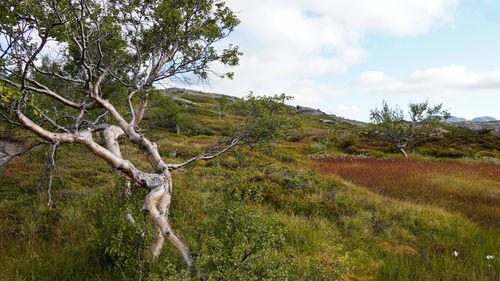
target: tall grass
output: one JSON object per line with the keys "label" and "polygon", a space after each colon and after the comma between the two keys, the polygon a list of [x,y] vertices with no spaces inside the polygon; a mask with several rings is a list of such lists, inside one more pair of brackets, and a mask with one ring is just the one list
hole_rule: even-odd
{"label": "tall grass", "polygon": [[319,172],[325,174],[335,173],[341,177],[358,185],[365,187],[374,192],[388,197],[415,203],[436,206],[451,211],[460,213],[475,222],[483,226],[500,230],[500,166],[489,164],[446,162],[438,162],[407,160],[381,159],[368,158],[334,157],[323,159],[316,163]]}

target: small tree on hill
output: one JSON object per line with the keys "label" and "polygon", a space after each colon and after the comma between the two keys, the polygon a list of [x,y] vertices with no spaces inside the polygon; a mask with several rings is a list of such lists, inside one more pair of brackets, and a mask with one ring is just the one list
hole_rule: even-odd
{"label": "small tree on hill", "polygon": [[216,99],[216,107],[218,114],[218,118],[220,121],[223,114],[223,112],[226,108],[232,101],[225,96],[223,96]]}
{"label": "small tree on hill", "polygon": [[[150,0],[146,1],[108,0],[34,1],[4,0],[0,6],[0,116],[11,124],[29,131],[53,147],[49,163],[51,173],[55,170],[54,156],[57,146],[65,144],[77,144],[83,146],[108,163],[137,187],[149,190],[142,208],[153,222],[157,233],[149,251],[153,257],[158,256],[165,240],[170,241],[181,253],[188,267],[192,265],[192,258],[186,246],[172,230],[168,217],[173,188],[171,172],[197,160],[214,158],[240,145],[269,140],[282,132],[283,116],[287,110],[284,104],[285,96],[266,98],[249,97],[248,104],[252,113],[232,136],[222,140],[199,155],[178,164],[164,162],[156,144],[149,139],[138,128],[156,85],[164,81],[196,79],[207,80],[211,62],[217,62],[229,66],[237,65],[240,54],[237,47],[229,45],[224,49],[217,49],[240,22],[220,0]],[[143,171],[121,154],[119,140],[123,136],[148,158],[152,171]],[[97,132],[102,132],[104,139],[101,143],[95,139]],[[232,77],[231,73],[215,73],[220,76]],[[117,212],[116,217],[125,215]]]}
{"label": "small tree on hill", "polygon": [[424,135],[432,132],[442,125],[443,120],[449,119],[449,113],[442,109],[442,104],[431,106],[426,102],[409,104],[408,118],[406,118],[404,112],[399,107],[390,108],[384,100],[383,105],[381,109],[376,108],[370,111],[370,118],[378,132],[383,139],[395,144],[399,151],[407,158],[406,148],[413,142],[420,137]]}

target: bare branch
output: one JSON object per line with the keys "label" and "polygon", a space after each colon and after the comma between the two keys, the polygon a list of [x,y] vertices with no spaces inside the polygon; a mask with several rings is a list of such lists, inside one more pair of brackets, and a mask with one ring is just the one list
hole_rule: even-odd
{"label": "bare branch", "polygon": [[85,81],[78,79],[76,79],[65,77],[57,73],[56,73],[52,68],[50,72],[41,70],[41,69],[36,66],[37,65],[32,64],[33,69],[34,69],[39,73],[44,75],[48,75],[53,76],[57,78],[65,81],[68,82],[81,84],[85,84]]}
{"label": "bare branch", "polygon": [[117,81],[122,85],[127,88],[131,88],[133,87],[132,84],[128,84],[126,83],[115,74],[111,71],[110,70],[109,75]]}
{"label": "bare branch", "polygon": [[137,110],[134,117],[135,117],[132,123],[134,128],[138,126],[139,122],[140,123],[144,116],[145,111],[148,105],[148,104],[147,100],[145,100],[140,102]]}
{"label": "bare branch", "polygon": [[135,111],[133,107],[132,100],[133,96],[140,90],[138,89],[137,89],[133,91],[128,95],[127,100],[129,108],[130,113],[132,117],[131,116],[131,120],[130,124],[134,124],[135,122]]}
{"label": "bare branch", "polygon": [[23,125],[19,123],[14,121],[9,118],[4,114],[1,112],[0,111],[0,116],[6,121],[12,125],[20,127],[23,127]]}
{"label": "bare branch", "polygon": [[42,111],[41,113],[43,120],[47,121],[48,122],[58,130],[68,133],[70,131],[67,128],[63,127],[58,124],[44,113]]}
{"label": "bare branch", "polygon": [[[146,112],[148,95],[156,83],[164,79],[186,78],[189,73],[203,77],[209,70],[208,63],[218,61],[226,65],[233,65],[238,56],[234,53],[218,55],[213,44],[219,41],[237,25],[238,21],[229,9],[222,8],[224,4],[206,5],[203,1],[199,3],[179,3],[176,7],[182,16],[178,18],[167,10],[158,13],[162,1],[117,2],[77,0],[59,2],[54,0],[39,0],[11,8],[16,26],[12,28],[3,23],[1,32],[3,37],[7,38],[0,48],[3,63],[0,67],[0,82],[21,89],[20,99],[0,104],[4,117],[10,124],[22,127],[49,144],[47,169],[49,206],[52,202],[51,191],[54,171],[60,176],[55,165],[57,148],[64,143],[82,144],[129,180],[149,190],[143,209],[152,220],[158,235],[151,248],[157,257],[164,241],[169,240],[180,252],[189,268],[193,263],[187,248],[172,230],[168,218],[172,189],[172,181],[169,171],[197,160],[214,158],[245,142],[246,135],[242,135],[217,144],[199,156],[179,164],[166,165],[161,158],[157,145],[141,134],[138,126]],[[121,156],[118,138],[124,135],[146,155],[153,169],[152,173],[143,172]],[[131,119],[119,112],[118,107],[104,98],[101,89],[109,89],[120,82],[129,92],[127,101]],[[49,68],[38,66],[38,59],[51,39],[68,45],[68,52],[57,53],[58,57],[46,56]],[[27,115],[36,96],[44,96],[36,106],[49,106],[40,110],[39,118],[30,119]],[[107,148],[93,140],[93,132],[104,129]],[[89,116],[89,110],[104,108],[102,112],[93,120]],[[122,99],[121,92],[112,90],[110,100]],[[64,83],[71,92],[59,91],[57,82]],[[55,26],[67,22],[65,28],[58,31],[66,35],[55,33]],[[109,125],[105,118],[108,114],[113,118]],[[56,100],[56,105],[44,102],[51,99]],[[139,103],[134,106],[138,99],[136,94],[142,94]],[[47,109],[52,110],[54,114],[47,113]],[[138,261],[140,265],[140,252],[138,252]],[[107,16],[114,18],[107,22]],[[81,92],[79,97],[72,96]],[[65,109],[61,110],[61,103]]]}
{"label": "bare branch", "polygon": [[[55,99],[56,100],[64,104],[73,108],[79,108],[82,106],[81,105],[75,102],[69,100],[65,98],[54,92],[44,85],[36,81],[29,78],[24,79],[34,84],[36,87],[31,86],[27,85],[25,87],[26,90],[30,90],[35,92],[40,93]],[[20,88],[23,86],[3,77],[0,77],[0,81],[2,81],[11,85],[15,87]]]}
{"label": "bare branch", "polygon": [[221,142],[211,147],[204,152],[181,163],[177,164],[167,164],[167,166],[170,171],[178,169],[192,162],[200,160],[207,160],[212,159],[228,151],[232,148],[240,144],[240,141],[244,140],[248,136],[245,134],[233,138],[229,140]]}
{"label": "bare branch", "polygon": [[51,190],[53,179],[53,173],[55,169],[60,178],[62,181],[62,179],[55,166],[55,156],[57,148],[59,144],[59,142],[55,142],[48,151],[48,161],[46,166],[48,181],[47,191],[48,197],[48,201],[47,205],[51,207],[53,203],[52,201]]}
{"label": "bare branch", "polygon": [[108,114],[108,111],[102,111],[104,112],[100,114],[91,124],[92,126],[96,126],[98,122]]}
{"label": "bare branch", "polygon": [[101,99],[99,96],[94,99],[104,108],[110,113],[117,122],[119,126],[123,131],[129,138],[132,143],[137,144],[142,151],[144,151],[149,160],[150,163],[156,172],[160,173],[164,172],[167,168],[166,164],[163,161],[158,151],[156,144],[150,141],[145,137],[141,135],[134,130],[133,126],[126,122],[125,120],[115,108],[113,105],[106,100]]}

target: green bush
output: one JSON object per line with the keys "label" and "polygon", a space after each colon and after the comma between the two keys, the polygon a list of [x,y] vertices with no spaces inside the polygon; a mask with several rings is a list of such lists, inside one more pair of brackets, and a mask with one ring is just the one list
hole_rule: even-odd
{"label": "green bush", "polygon": [[171,129],[177,127],[175,126],[180,126],[181,119],[179,115],[182,110],[182,108],[173,101],[170,97],[166,96],[159,96],[154,97],[151,110],[152,114],[152,118],[154,119],[153,124],[158,127]]}
{"label": "green bush", "polygon": [[311,143],[307,148],[307,152],[310,153],[316,153],[325,151],[327,148],[327,146],[325,144],[321,143]]}
{"label": "green bush", "polygon": [[198,224],[196,228],[196,240],[200,243],[199,252],[195,262],[194,280],[286,280],[289,274],[290,265],[282,251],[284,244],[284,238],[282,227],[264,214],[257,208],[232,202],[228,200],[213,205],[211,211],[216,215]]}
{"label": "green bush", "polygon": [[344,133],[344,135],[339,138],[337,142],[338,143],[338,147],[342,149],[346,149],[351,146],[353,146],[359,143],[359,139],[358,135],[351,132],[349,133]]}
{"label": "green bush", "polygon": [[308,137],[310,137],[314,135],[312,132],[303,132],[305,133],[299,132],[295,132],[286,137],[286,140],[290,142],[298,142]]}
{"label": "green bush", "polygon": [[277,182],[283,187],[294,190],[306,188],[318,185],[319,181],[317,172],[313,170],[301,171],[303,170],[294,170],[284,167],[286,168],[281,168],[273,174],[268,175],[276,180],[276,176],[278,176],[276,183]]}
{"label": "green bush", "polygon": [[[138,198],[144,198],[143,191],[133,187],[134,193],[129,196],[125,194],[124,189],[127,186],[125,180],[120,178],[117,183],[115,190],[102,190],[96,191],[86,198],[83,209],[89,219],[89,242],[95,246],[102,255],[106,256],[112,266],[116,267],[125,272],[134,272],[137,268],[137,256],[138,246],[145,221],[138,219],[143,217],[140,211],[141,202]],[[136,223],[133,225],[127,220],[126,215],[130,213],[136,219]],[[150,226],[147,232],[146,245],[151,239],[152,230]]]}
{"label": "green bush", "polygon": [[187,131],[183,134],[190,137],[201,135],[204,135],[211,136],[215,135],[215,132],[212,130],[208,128],[202,127],[193,126],[189,126],[184,129]]}

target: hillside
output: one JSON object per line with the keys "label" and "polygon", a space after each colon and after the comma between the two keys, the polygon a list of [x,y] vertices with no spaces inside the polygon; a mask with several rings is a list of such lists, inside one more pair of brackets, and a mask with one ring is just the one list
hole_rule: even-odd
{"label": "hillside", "polygon": [[[366,129],[367,124],[326,114],[319,110],[292,106],[290,116],[301,117],[302,126],[274,144],[269,152],[244,147],[210,161],[201,161],[173,174],[174,188],[170,217],[174,228],[193,253],[196,265],[187,276],[182,258],[172,246],[165,247],[157,260],[151,261],[144,258],[144,250],[151,243],[153,232],[150,224],[144,225],[140,211],[145,191],[138,190],[128,196],[124,190],[125,183],[105,162],[79,145],[62,145],[57,156],[62,181],[55,177],[52,192],[54,207],[48,207],[44,167],[48,150],[44,147],[36,148],[29,153],[11,160],[0,173],[0,280],[137,280],[140,272],[146,280],[500,280],[500,137],[490,134],[491,130],[448,127],[441,134],[432,136],[415,144],[408,159],[404,159],[390,143],[379,140]],[[171,89],[154,101],[144,120],[144,133],[159,145],[161,156],[171,162],[181,162],[201,152],[228,134],[242,117],[234,97]],[[148,167],[144,157],[123,138],[123,154],[141,168]],[[14,134],[1,137],[16,142],[28,140],[28,135]],[[125,212],[131,212],[137,224],[132,227],[125,217]],[[147,230],[145,240],[140,239],[143,228]],[[142,259],[140,268],[137,260],[138,252]]]}
{"label": "hillside", "polygon": [[476,117],[472,119],[468,120],[466,118],[451,116],[447,119],[447,122],[481,122],[498,121],[494,118],[489,116]]}

